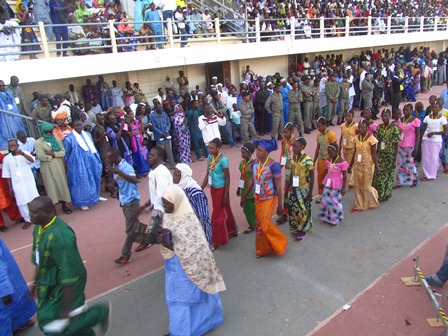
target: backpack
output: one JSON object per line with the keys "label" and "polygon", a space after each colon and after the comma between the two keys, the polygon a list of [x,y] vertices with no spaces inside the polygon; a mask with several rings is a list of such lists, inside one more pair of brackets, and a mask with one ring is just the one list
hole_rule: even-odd
{"label": "backpack", "polygon": [[82,112],[77,106],[70,104],[62,104],[65,106],[69,107],[71,116],[72,124],[75,121],[80,120],[80,115]]}

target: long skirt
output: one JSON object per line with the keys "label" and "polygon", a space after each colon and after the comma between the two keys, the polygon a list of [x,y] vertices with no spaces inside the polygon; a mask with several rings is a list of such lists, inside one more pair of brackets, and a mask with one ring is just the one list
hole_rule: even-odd
{"label": "long skirt", "polygon": [[284,199],[284,214],[287,215],[288,215],[289,198],[290,196],[289,192],[287,192],[287,187],[286,185],[290,178],[291,173],[291,169],[290,168],[286,168],[285,171],[285,181],[284,192],[285,190]]}
{"label": "long skirt", "polygon": [[306,200],[306,197],[310,189],[302,189],[293,187],[290,193],[288,208],[289,216],[289,227],[291,232],[298,230],[307,232],[311,232],[313,224],[312,220],[311,203]]}
{"label": "long skirt", "polygon": [[219,188],[210,187],[211,192],[213,209],[211,221],[212,223],[212,241],[214,244],[223,245],[227,244],[230,237],[237,235],[238,233],[235,220],[230,206],[230,200],[226,207],[222,207],[222,201],[224,197],[225,187]]}
{"label": "long skirt", "polygon": [[151,169],[148,160],[148,152],[147,148],[143,146],[143,148],[139,144],[139,148],[135,151],[132,151],[132,158],[133,166],[138,176],[139,175],[143,175],[148,174]]}
{"label": "long skirt", "polygon": [[440,163],[439,162],[439,154],[442,146],[442,142],[434,142],[426,140],[422,140],[422,167],[424,176],[428,179],[436,179],[437,177]]}
{"label": "long skirt", "polygon": [[355,162],[354,167],[354,209],[359,210],[365,210],[370,209],[377,208],[379,204],[377,190],[372,186],[372,182],[374,173],[374,163],[361,163]]}
{"label": "long skirt", "polygon": [[414,147],[399,147],[398,148],[396,177],[397,185],[401,186],[406,185],[413,185],[418,178],[418,174],[412,154]]}
{"label": "long skirt", "polygon": [[373,186],[377,191],[379,200],[382,201],[388,200],[392,195],[393,186],[394,182],[395,174],[395,168],[396,168],[393,155],[384,154],[384,155],[380,152],[378,159],[379,168],[380,172],[378,176],[375,176],[373,182]]}
{"label": "long skirt", "polygon": [[223,324],[223,311],[219,293],[213,295],[205,293],[192,282],[185,273],[177,256],[172,257],[172,258],[165,260],[165,279],[166,301],[169,318],[169,332],[171,336],[198,335],[202,335],[216,327]]}
{"label": "long skirt", "polygon": [[324,159],[320,159],[320,157],[317,161],[317,176],[318,190],[318,194],[321,195],[322,195],[324,188],[323,184],[322,183],[325,177],[326,173],[326,160]]}
{"label": "long skirt", "polygon": [[[343,148],[343,150],[344,160],[350,164],[353,157],[354,152],[354,148]],[[347,177],[346,182],[347,186],[352,187],[353,187],[354,183],[354,175],[352,171],[352,173],[348,173],[347,171]]]}
{"label": "long skirt", "polygon": [[318,217],[319,219],[332,225],[338,225],[344,218],[344,211],[342,201],[342,196],[341,189],[325,187],[324,192],[322,195]]}
{"label": "long skirt", "polygon": [[245,205],[243,209],[243,211],[244,213],[250,229],[255,229],[256,225],[255,210],[255,203],[254,199],[246,199]]}
{"label": "long skirt", "polygon": [[286,252],[286,248],[288,244],[288,241],[286,237],[276,226],[272,221],[273,216],[277,207],[277,197],[267,200],[263,200],[263,201],[255,199],[256,217],[256,256],[263,256],[272,253],[278,255],[282,255]]}

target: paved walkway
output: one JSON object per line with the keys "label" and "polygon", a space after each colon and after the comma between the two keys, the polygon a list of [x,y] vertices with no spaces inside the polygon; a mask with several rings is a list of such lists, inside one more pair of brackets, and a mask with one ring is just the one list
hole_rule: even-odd
{"label": "paved walkway", "polygon": [[[417,189],[404,188],[394,191],[392,200],[381,205],[377,210],[353,214],[346,210],[346,220],[337,228],[332,228],[316,219],[313,233],[302,243],[291,241],[286,254],[282,257],[267,257],[255,260],[254,235],[241,235],[214,253],[227,285],[228,290],[221,295],[226,316],[224,325],[211,332],[210,335],[305,335],[314,331],[318,335],[333,335],[345,323],[356,329],[343,329],[339,335],[403,335],[402,331],[396,327],[402,316],[409,314],[408,320],[415,329],[407,328],[410,335],[431,335],[435,333],[417,321],[431,313],[430,306],[420,317],[421,309],[415,310],[415,306],[429,304],[426,295],[415,296],[416,304],[402,300],[410,291],[395,295],[396,288],[385,287],[379,291],[389,298],[379,309],[379,302],[368,300],[369,286],[390,279],[385,275],[403,260],[409,260],[409,253],[439,230],[446,222],[445,188],[448,176],[441,173],[437,182],[421,183]],[[124,238],[122,213],[113,199],[94,207],[86,213],[76,209],[72,215],[60,217],[68,221],[78,235],[79,246],[89,274],[87,297],[96,301],[111,300],[114,306],[112,336],[162,335],[167,332],[168,319],[164,299],[164,278],[161,259],[157,246],[133,256],[133,262],[121,267],[113,264],[113,259],[118,257]],[[29,264],[31,231],[23,231],[16,225],[10,232],[2,236],[13,251],[27,280],[31,280],[32,268]],[[444,247],[433,238],[424,247],[433,258],[421,258],[422,271],[430,273],[437,269],[443,257]],[[235,194],[236,186],[232,182],[231,203],[241,232],[246,226],[242,211],[238,205],[239,201]],[[239,151],[223,148],[230,161],[232,181],[238,180]],[[192,166],[196,179],[201,183],[205,170],[205,162],[194,162]],[[376,312],[381,310],[397,316],[396,320],[377,323],[382,320]],[[354,192],[349,190],[344,198],[345,209],[352,209]],[[412,266],[409,262],[402,267],[394,278],[412,273]],[[313,156],[316,136],[316,132],[306,138],[309,142],[308,153]],[[350,311],[341,313],[333,319],[328,319],[347,302],[353,306]],[[381,329],[371,329],[373,325],[362,322],[363,314],[378,324]],[[147,186],[144,180],[140,185],[143,200],[147,199]],[[419,100],[427,104],[427,95],[421,95]],[[35,328],[26,335],[39,335]],[[287,235],[288,227],[284,224],[281,228]],[[440,93],[441,87],[434,89],[435,94]],[[365,304],[357,303],[365,296]],[[313,205],[314,218],[318,209]],[[279,152],[274,152],[273,157],[280,156]],[[341,318],[349,319],[338,324]],[[369,304],[377,308],[373,311]]]}

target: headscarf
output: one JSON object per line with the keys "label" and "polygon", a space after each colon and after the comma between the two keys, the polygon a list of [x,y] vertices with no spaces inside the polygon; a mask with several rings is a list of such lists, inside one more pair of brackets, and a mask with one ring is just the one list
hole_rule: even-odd
{"label": "headscarf", "polygon": [[182,188],[176,185],[172,185],[167,188],[163,194],[164,199],[174,204],[174,209],[172,213],[165,213],[163,221],[163,228],[171,230],[174,252],[162,246],[161,251],[162,256],[167,259],[177,256],[182,267],[189,279],[201,290],[209,294],[215,294],[226,289],[222,274],[217,266],[207,241],[202,227],[185,193]]}
{"label": "headscarf", "polygon": [[192,170],[188,165],[183,163],[178,163],[175,168],[181,171],[181,179],[177,185],[183,189],[191,188],[200,189],[201,189],[197,182],[192,178],[193,171]]}
{"label": "headscarf", "polygon": [[60,151],[61,149],[60,143],[59,143],[54,135],[54,134],[49,135],[45,134],[45,131],[50,130],[54,130],[54,125],[50,123],[46,122],[43,122],[38,125],[39,130],[44,141],[50,144],[52,149],[55,151]]}
{"label": "headscarf", "polygon": [[62,119],[66,122],[68,118],[68,116],[66,111],[61,111],[56,114],[55,113],[54,120],[58,119]]}
{"label": "headscarf", "polygon": [[25,6],[27,10],[28,8],[27,2],[22,0],[18,0],[16,3],[15,10],[16,8],[16,13],[20,13],[20,5],[23,3]]}
{"label": "headscarf", "polygon": [[254,140],[253,143],[256,147],[260,146],[264,148],[267,152],[270,152],[274,151],[278,149],[277,141],[274,139],[269,140],[263,139],[261,140]]}
{"label": "headscarf", "polygon": [[85,126],[89,125],[91,126],[91,130],[97,125],[91,121],[89,120],[91,119],[86,119],[82,124],[83,130]]}

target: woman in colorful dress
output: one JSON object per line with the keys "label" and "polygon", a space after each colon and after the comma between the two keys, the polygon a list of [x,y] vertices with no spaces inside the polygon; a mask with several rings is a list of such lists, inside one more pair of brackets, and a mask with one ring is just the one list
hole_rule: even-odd
{"label": "woman in colorful dress", "polygon": [[443,139],[446,135],[447,127],[447,119],[442,115],[438,113],[441,107],[436,101],[432,108],[432,113],[428,115],[424,118],[424,124],[422,140],[422,167],[424,176],[421,180],[425,181],[430,180],[435,180],[437,177],[440,164],[439,159],[440,151],[443,143]]}
{"label": "woman in colorful dress", "polygon": [[[252,172],[253,160],[252,156],[255,150],[254,144],[250,142],[246,142],[241,149],[241,153],[242,159],[240,163],[239,168],[241,175],[239,180],[237,192],[236,191],[237,196],[241,197],[245,194],[250,181],[252,177]],[[244,204],[243,210],[249,227],[242,233],[248,234],[254,231],[256,226],[255,211],[255,204],[253,192],[254,191],[250,190],[246,197]]]}
{"label": "woman in colorful dress", "polygon": [[[29,26],[35,24],[34,19],[34,13],[31,11],[29,11],[25,3],[21,0],[18,1],[20,11],[17,12],[16,15],[20,22],[20,25],[25,26]],[[30,43],[38,43],[37,37],[32,27],[28,27],[26,28],[22,28],[21,37],[21,44]],[[41,49],[39,45],[34,45],[30,46],[22,46],[21,49],[22,52],[30,52],[35,51],[36,53],[40,53]],[[30,59],[37,59],[37,57],[34,53],[29,55]]]}
{"label": "woman in colorful dress", "polygon": [[[345,114],[346,123],[341,124],[341,135],[339,143],[339,155],[341,155],[341,151],[342,149],[343,156],[346,162],[351,162],[352,160],[353,154],[355,150],[355,139],[357,135],[358,129],[358,124],[353,121],[354,113],[352,109],[349,109]],[[353,174],[347,173],[347,185],[349,188],[353,188],[354,179]]]}
{"label": "woman in colorful dress", "polygon": [[362,120],[358,126],[358,135],[355,139],[355,151],[349,167],[349,173],[354,173],[354,207],[351,212],[363,211],[368,209],[373,210],[377,208],[379,204],[377,191],[372,185],[373,176],[379,174],[379,169],[377,159],[377,146],[378,140],[372,135],[368,134],[368,123],[366,120]]}
{"label": "woman in colorful dress", "polygon": [[229,195],[230,180],[229,163],[228,158],[223,156],[221,152],[222,141],[218,138],[214,138],[208,145],[209,156],[207,160],[207,171],[201,187],[203,189],[208,185],[211,191],[212,205],[213,210],[211,219],[212,225],[212,232],[213,250],[219,246],[227,244],[229,239],[236,237],[238,234],[236,223],[230,206]]}
{"label": "woman in colorful dress", "polygon": [[301,241],[305,239],[307,232],[312,232],[312,213],[311,209],[312,195],[314,183],[314,161],[304,151],[307,144],[306,139],[300,136],[293,144],[293,156],[291,159],[291,175],[287,182],[285,194],[289,193],[288,211],[289,215],[289,227],[291,234],[295,237],[296,241]]}
{"label": "woman in colorful dress", "polygon": [[283,205],[282,192],[278,193],[281,189],[281,167],[279,163],[269,157],[270,152],[278,149],[277,143],[275,139],[269,140],[254,140],[254,144],[257,148],[256,153],[257,160],[253,164],[253,174],[248,187],[241,201],[241,206],[244,207],[248,193],[253,189],[255,198],[256,222],[256,257],[259,258],[272,253],[279,255],[283,255],[286,251],[288,243],[286,236],[280,231],[272,221],[272,217],[276,211],[280,217],[283,213]]}
{"label": "woman in colorful dress", "polygon": [[[337,141],[336,134],[327,128],[327,122],[324,117],[320,117],[316,122],[317,130],[320,132],[317,136],[317,145],[314,158],[314,163],[317,168],[317,175],[318,191],[319,195],[322,195],[324,189],[322,183],[326,173],[326,161],[328,158],[328,153],[327,148],[329,144]],[[320,204],[320,200],[316,200],[316,204]]]}
{"label": "woman in colorful dress", "polygon": [[281,146],[280,165],[285,168],[285,183],[284,206],[284,213],[276,221],[277,224],[284,224],[288,219],[288,211],[289,193],[286,192],[286,185],[290,178],[291,172],[291,159],[293,155],[293,144],[295,140],[293,136],[294,130],[294,125],[288,121],[283,130],[283,138],[281,142]]}
{"label": "woman in colorful dress", "polygon": [[164,235],[159,236],[157,241],[161,242],[160,251],[165,261],[165,295],[169,318],[169,335],[203,335],[223,323],[223,311],[219,292],[227,290],[221,272],[217,266],[208,244],[201,225],[184,192],[181,187],[172,184],[164,191],[162,200],[165,214],[163,220],[163,229],[171,234],[171,239],[165,239]]}
{"label": "woman in colorful dress", "polygon": [[404,185],[407,185],[415,187],[419,184],[418,173],[415,165],[414,158],[417,156],[420,139],[420,119],[412,116],[412,112],[413,108],[412,104],[406,104],[403,109],[404,116],[398,120],[397,125],[401,132],[401,140],[398,145],[396,180],[396,184],[395,188],[398,188]]}
{"label": "woman in colorful dress", "polygon": [[129,106],[134,103],[134,95],[136,92],[133,88],[131,83],[128,81],[126,81],[125,86],[124,95],[125,93],[125,102],[126,106]]}
{"label": "woman in colorful dress", "polygon": [[320,209],[318,217],[321,220],[328,223],[333,226],[338,226],[340,222],[342,222],[344,218],[344,212],[342,200],[342,196],[345,195],[346,182],[347,176],[346,172],[349,166],[347,162],[340,157],[337,143],[333,143],[328,146],[328,154],[329,158],[326,162],[327,170],[327,174],[323,181],[324,186],[325,186],[320,205]]}
{"label": "woman in colorful dress", "polygon": [[177,146],[178,154],[180,163],[191,163],[192,161],[190,151],[190,136],[187,118],[186,114],[181,104],[177,104],[174,108],[174,114],[172,118],[173,122],[174,135],[174,139]]}
{"label": "woman in colorful dress", "polygon": [[148,160],[149,152],[148,154],[148,149],[143,143],[143,139],[144,127],[138,120],[135,116],[133,111],[131,110],[128,114],[130,121],[129,128],[130,126],[129,135],[132,153],[133,166],[136,172],[137,177],[141,178],[149,173],[150,167]]}
{"label": "woman in colorful dress", "polygon": [[377,150],[377,154],[379,169],[379,174],[374,178],[373,187],[377,190],[379,201],[383,202],[387,201],[391,198],[394,181],[398,149],[398,144],[400,141],[400,130],[396,125],[391,123],[391,111],[388,109],[384,109],[381,114],[381,118],[383,122],[377,129],[375,133],[375,136],[379,143]]}

